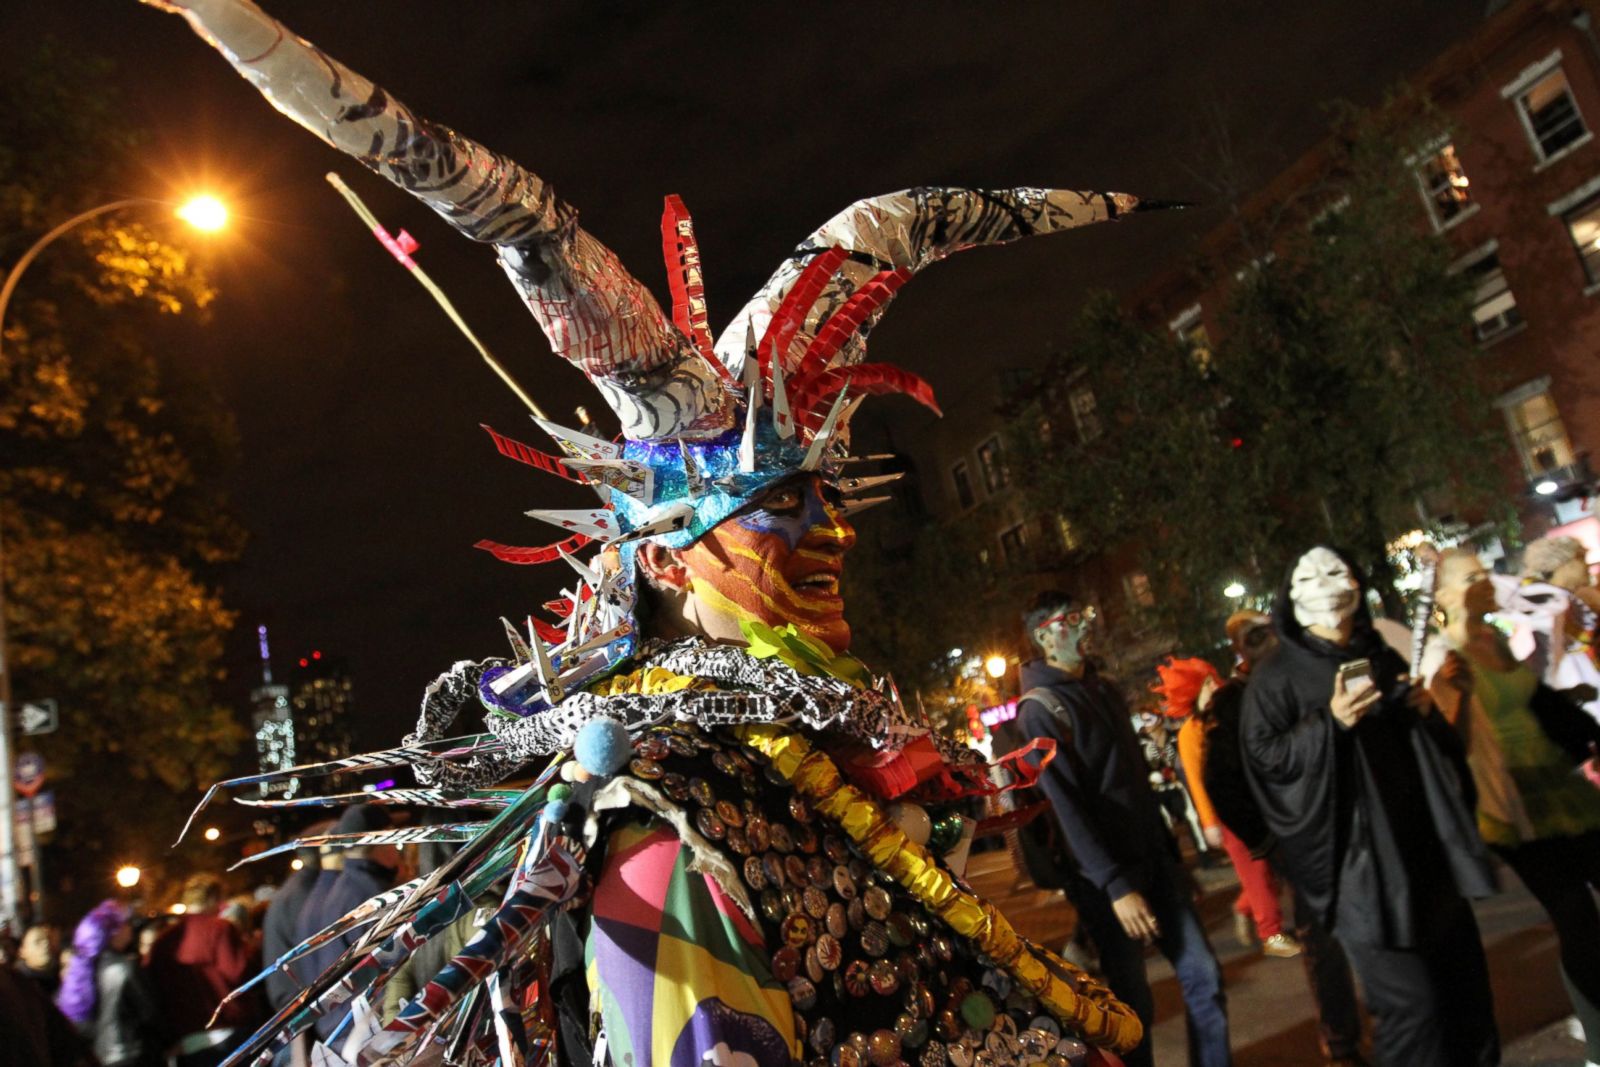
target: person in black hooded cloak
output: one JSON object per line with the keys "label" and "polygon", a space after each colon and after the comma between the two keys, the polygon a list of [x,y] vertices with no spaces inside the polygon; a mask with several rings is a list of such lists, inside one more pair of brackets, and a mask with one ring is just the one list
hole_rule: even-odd
{"label": "person in black hooded cloak", "polygon": [[1487,851],[1476,833],[1470,783],[1459,748],[1421,686],[1410,685],[1406,663],[1376,633],[1365,602],[1366,582],[1346,555],[1320,545],[1299,557],[1280,590],[1273,618],[1280,637],[1280,651],[1260,667],[1244,697],[1242,739],[1247,775],[1289,875],[1344,948],[1361,982],[1375,1023],[1374,1048],[1379,1067],[1487,1067],[1501,1060],[1486,961],[1469,899],[1490,895],[1495,888]]}

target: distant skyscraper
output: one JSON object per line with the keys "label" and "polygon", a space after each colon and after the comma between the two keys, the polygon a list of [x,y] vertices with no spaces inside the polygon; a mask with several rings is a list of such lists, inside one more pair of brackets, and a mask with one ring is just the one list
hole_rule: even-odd
{"label": "distant skyscraper", "polygon": [[[296,765],[297,749],[295,723],[291,708],[289,687],[273,682],[266,625],[259,625],[258,630],[258,643],[262,668],[262,684],[250,692],[259,773],[275,773]],[[260,783],[259,792],[262,796],[277,794],[293,797],[297,782]]]}
{"label": "distant skyscraper", "polygon": [[297,660],[299,666],[291,671],[290,702],[294,724],[296,754],[300,763],[322,762],[349,755],[352,747],[350,725],[353,708],[353,686],[345,661],[316,651]]}

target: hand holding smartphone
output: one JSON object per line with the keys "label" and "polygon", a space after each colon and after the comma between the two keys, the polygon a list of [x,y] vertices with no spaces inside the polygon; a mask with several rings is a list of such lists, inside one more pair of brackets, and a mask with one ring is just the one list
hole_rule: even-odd
{"label": "hand holding smartphone", "polygon": [[1381,695],[1375,683],[1370,660],[1363,658],[1341,663],[1336,673],[1334,688],[1330,701],[1330,712],[1339,723],[1347,728],[1352,727],[1379,701]]}

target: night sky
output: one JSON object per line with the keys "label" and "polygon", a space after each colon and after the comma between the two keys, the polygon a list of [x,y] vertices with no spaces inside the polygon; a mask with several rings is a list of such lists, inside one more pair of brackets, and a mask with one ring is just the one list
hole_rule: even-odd
{"label": "night sky", "polygon": [[[1215,203],[1212,129],[1225,124],[1246,172],[1266,176],[1311,146],[1323,130],[1324,103],[1340,97],[1367,103],[1472,28],[1483,4],[1360,0],[1340,4],[1192,3],[1043,4],[861,3],[720,4],[406,0],[276,0],[267,10],[425,115],[509,155],[549,179],[630,269],[665,299],[658,226],[663,195],[679,193],[696,217],[714,331],[747,299],[794,244],[853,199],[917,184],[1036,185],[1113,190]],[[498,616],[521,617],[554,592],[561,569],[509,567],[470,547],[480,537],[524,545],[554,540],[553,528],[521,516],[527,507],[585,506],[591,495],[498,457],[479,424],[543,445],[522,409],[425,295],[366,233],[321,176],[336,168],[387,224],[420,240],[419,260],[545,409],[561,422],[578,403],[606,414],[580,374],[555,358],[488,250],[456,235],[427,210],[279,116],[180,20],[130,0],[74,0],[69,4],[9,4],[0,16],[0,61],[47,35],[114,60],[129,123],[151,132],[147,187],[97,189],[96,197],[181,195],[204,185],[225,198],[239,217],[213,250],[220,295],[210,321],[170,358],[205,368],[238,417],[244,449],[233,496],[252,543],[226,577],[228,601],[242,613],[230,662],[239,691],[253,681],[254,624],[269,623],[279,666],[315,647],[352,661],[359,705],[357,745],[386,745],[411,728],[421,686],[456,659],[504,653]],[[910,284],[872,338],[871,358],[899,363],[928,376],[954,420],[975,377],[1040,358],[1087,287],[1126,285],[1177,260],[1222,212],[1206,207],[958,257]],[[876,402],[905,442],[935,426],[906,400]]]}

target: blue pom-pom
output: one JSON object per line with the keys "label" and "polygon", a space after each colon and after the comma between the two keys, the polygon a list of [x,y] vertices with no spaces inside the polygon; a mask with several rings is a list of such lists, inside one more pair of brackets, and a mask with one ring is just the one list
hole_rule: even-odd
{"label": "blue pom-pom", "polygon": [[569,806],[568,800],[562,799],[553,799],[545,807],[542,814],[543,821],[552,824],[559,823],[565,816]]}
{"label": "blue pom-pom", "polygon": [[607,777],[620,769],[632,755],[632,743],[626,728],[616,720],[608,718],[596,718],[585,724],[578,732],[573,747],[574,757],[583,768],[595,777]]}

